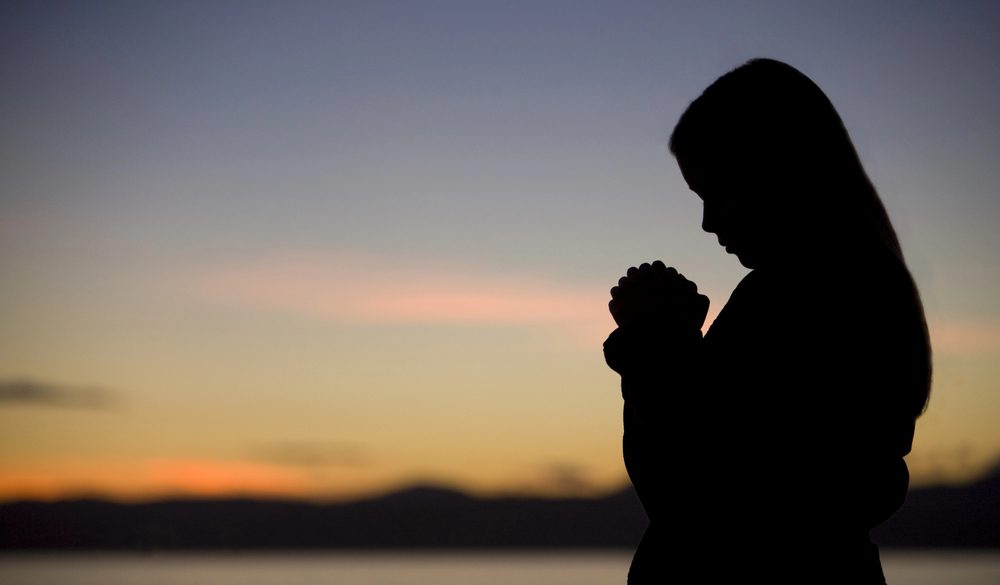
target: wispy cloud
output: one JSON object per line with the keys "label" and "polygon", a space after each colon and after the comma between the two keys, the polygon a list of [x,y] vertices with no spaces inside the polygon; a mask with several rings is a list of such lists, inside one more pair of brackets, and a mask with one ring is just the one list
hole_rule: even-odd
{"label": "wispy cloud", "polygon": [[585,468],[580,465],[558,462],[550,465],[543,470],[542,479],[545,485],[556,491],[569,494],[582,494],[593,490],[594,486]]}
{"label": "wispy cloud", "polygon": [[974,322],[955,320],[932,320],[929,324],[929,330],[931,337],[932,349],[936,352],[964,354],[1000,353],[1000,324],[988,321]]}
{"label": "wispy cloud", "polygon": [[292,442],[281,442],[252,447],[249,455],[255,459],[273,464],[313,469],[332,466],[345,467],[358,467],[368,465],[369,459],[360,446],[349,442],[296,441]]}
{"label": "wispy cloud", "polygon": [[447,265],[427,260],[404,260],[359,254],[298,252],[285,254],[240,265],[216,269],[196,276],[189,286],[189,291],[205,299],[257,310],[276,311],[348,323],[388,324],[534,326],[557,328],[575,335],[584,335],[589,343],[609,333],[611,321],[606,310],[607,288],[599,285],[581,287],[534,275],[496,273],[484,267]]}
{"label": "wispy cloud", "polygon": [[68,408],[95,409],[108,409],[116,404],[112,392],[104,388],[87,386],[78,386],[62,385],[25,379],[0,380],[0,405],[35,405]]}
{"label": "wispy cloud", "polygon": [[[288,251],[252,261],[209,269],[184,279],[187,292],[200,299],[254,311],[277,312],[342,323],[363,324],[469,325],[530,327],[558,333],[560,338],[582,347],[595,348],[615,326],[607,312],[608,283],[571,284],[545,275],[494,271],[485,266],[448,264],[425,258],[395,257],[349,252]],[[1000,352],[1000,323],[938,319],[929,323],[934,351],[945,353],[969,353]],[[705,324],[710,324],[723,303],[716,302]]]}

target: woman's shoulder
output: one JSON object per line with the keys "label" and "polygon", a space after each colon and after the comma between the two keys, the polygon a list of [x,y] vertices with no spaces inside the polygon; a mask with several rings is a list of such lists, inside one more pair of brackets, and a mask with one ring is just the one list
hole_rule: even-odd
{"label": "woman's shoulder", "polygon": [[841,303],[890,302],[895,305],[902,297],[912,296],[914,289],[912,279],[904,263],[900,260],[890,257],[874,257],[837,264],[828,263],[784,269],[756,269],[747,274],[734,291],[734,296],[772,300],[793,304],[797,302],[811,304],[827,301]]}
{"label": "woman's shoulder", "polygon": [[922,321],[922,310],[910,275],[902,262],[882,259],[875,261],[869,260],[835,266],[819,265],[784,270],[770,269],[755,269],[748,273],[737,286],[717,319],[718,323],[780,327],[802,336],[812,330],[829,332],[842,329],[912,320]]}

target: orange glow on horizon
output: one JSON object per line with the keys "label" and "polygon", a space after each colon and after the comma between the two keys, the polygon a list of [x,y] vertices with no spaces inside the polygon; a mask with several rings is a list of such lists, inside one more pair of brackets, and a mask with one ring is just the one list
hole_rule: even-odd
{"label": "orange glow on horizon", "polygon": [[148,481],[154,491],[208,497],[236,494],[282,496],[304,496],[313,490],[314,486],[298,471],[265,464],[236,461],[214,461],[194,459],[160,459],[149,462]]}
{"label": "orange glow on horizon", "polygon": [[326,502],[359,500],[418,485],[432,485],[460,491],[480,497],[488,497],[513,494],[546,497],[572,497],[599,496],[622,489],[628,483],[623,472],[588,474],[586,481],[578,480],[573,473],[554,476],[550,473],[506,477],[501,474],[491,479],[438,471],[403,471],[334,477],[306,468],[244,460],[221,460],[194,458],[153,458],[140,460],[93,459],[85,462],[64,460],[34,461],[20,465],[10,463],[0,466],[0,502],[23,500],[49,501],[90,498],[127,502],[136,502],[175,498],[273,498]]}
{"label": "orange glow on horizon", "polygon": [[[94,497],[128,501],[175,497],[225,497],[242,496],[265,497],[315,498],[321,495],[318,487],[300,470],[253,462],[197,459],[152,459],[147,461],[126,462],[120,461],[94,461],[87,463],[54,462],[50,465],[0,470],[0,501],[11,501],[20,499],[51,500],[84,497]],[[361,494],[361,486],[343,486]]]}

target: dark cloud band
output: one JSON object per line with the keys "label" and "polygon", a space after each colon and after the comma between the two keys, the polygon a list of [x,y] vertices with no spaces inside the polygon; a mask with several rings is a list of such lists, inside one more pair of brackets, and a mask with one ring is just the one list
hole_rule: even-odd
{"label": "dark cloud band", "polygon": [[106,409],[111,407],[114,402],[112,394],[109,390],[98,387],[61,385],[24,379],[0,380],[0,406],[27,405],[35,405],[68,408],[95,409]]}

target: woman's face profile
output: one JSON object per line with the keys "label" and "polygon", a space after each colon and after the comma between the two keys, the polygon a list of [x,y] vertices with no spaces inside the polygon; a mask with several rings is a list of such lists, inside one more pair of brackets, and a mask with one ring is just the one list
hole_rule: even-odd
{"label": "woman's face profile", "polygon": [[702,230],[717,235],[719,244],[724,247],[727,253],[734,254],[746,268],[758,268],[765,254],[765,232],[769,231],[761,215],[761,188],[752,181],[739,182],[739,178],[727,179],[733,171],[713,170],[687,160],[680,165],[682,173],[689,187],[703,202]]}

